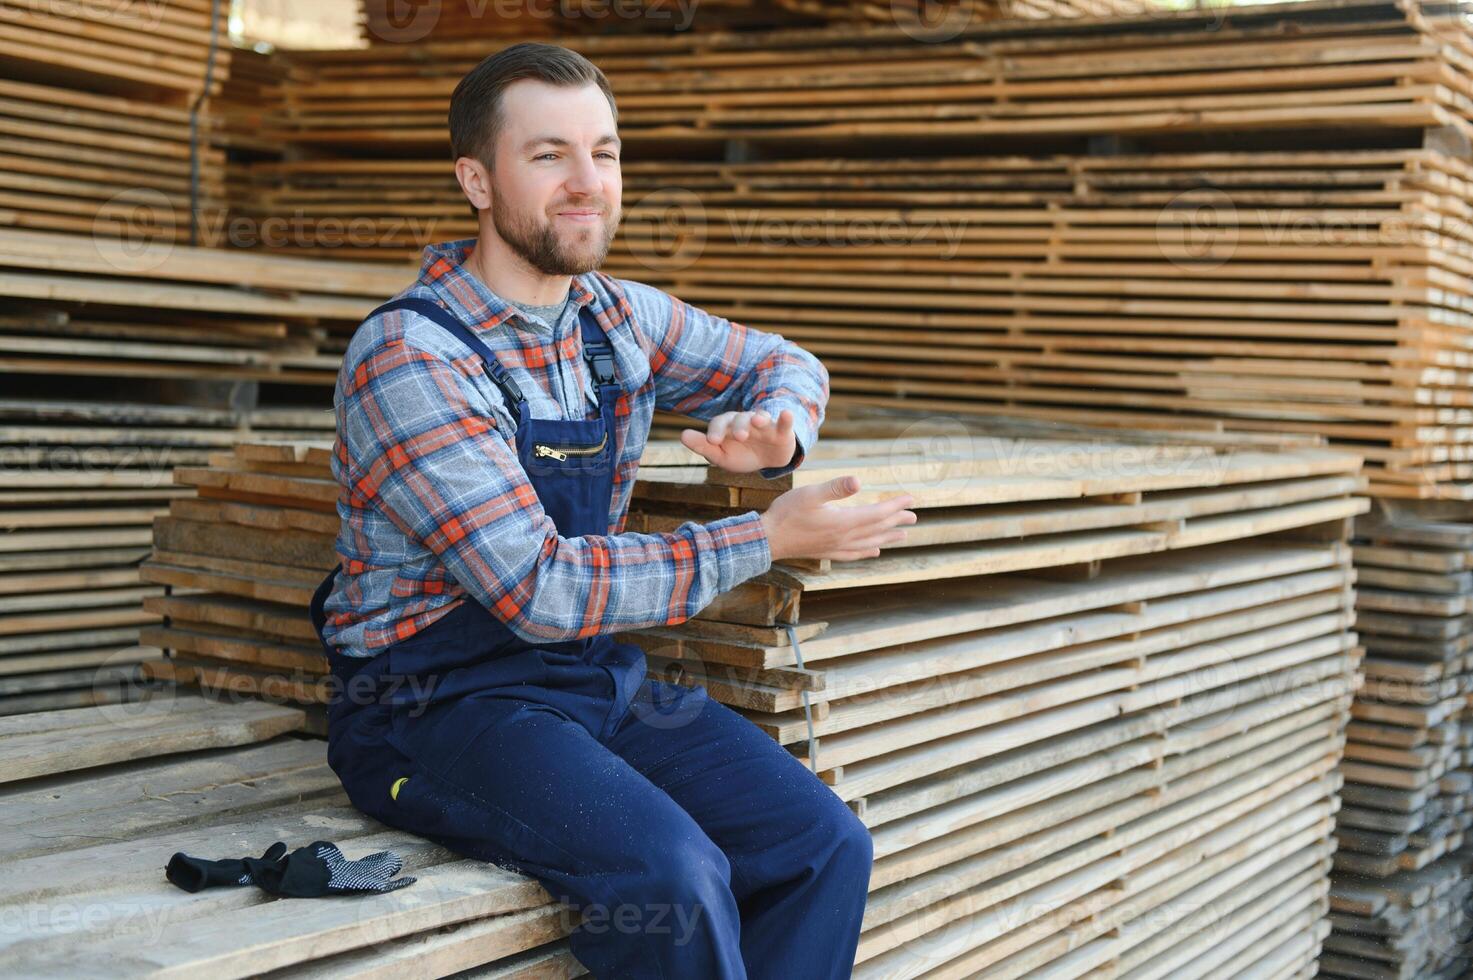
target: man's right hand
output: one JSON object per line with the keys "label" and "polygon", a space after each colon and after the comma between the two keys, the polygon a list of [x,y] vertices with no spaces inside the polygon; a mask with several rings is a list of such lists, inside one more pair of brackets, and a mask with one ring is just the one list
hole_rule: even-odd
{"label": "man's right hand", "polygon": [[907,494],[872,504],[847,507],[828,506],[833,502],[853,495],[861,489],[857,476],[842,476],[821,484],[793,489],[777,497],[762,515],[773,561],[789,558],[828,559],[846,561],[878,556],[882,548],[904,542],[907,533],[899,526],[917,523],[917,515],[908,509],[914,498]]}

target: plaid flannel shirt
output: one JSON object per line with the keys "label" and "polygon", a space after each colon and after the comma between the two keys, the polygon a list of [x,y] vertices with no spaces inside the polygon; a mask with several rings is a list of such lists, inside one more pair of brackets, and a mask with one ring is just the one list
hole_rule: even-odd
{"label": "plaid flannel shirt", "polygon": [[[636,473],[655,408],[707,419],[732,410],[794,411],[797,450],[788,465],[760,471],[772,478],[795,470],[816,438],[829,394],[828,373],[816,357],[784,338],[717,317],[649,285],[592,272],[572,278],[570,296],[596,314],[614,349],[621,392],[615,411],[615,473],[607,536],[562,537],[542,508],[515,452],[515,418],[469,348],[443,328],[416,314],[399,310],[369,318],[355,332],[345,355],[334,396],[337,430],[332,463],[341,522],[336,548],[343,567],[327,606],[326,640],[349,656],[368,656],[425,628],[467,599],[479,602],[527,642],[554,642],[686,621],[721,593],[768,569],[772,560],[757,511],[653,534],[623,532]],[[476,332],[522,389],[533,418],[598,417],[574,306],[552,330],[537,326],[462,267],[475,239],[426,247],[418,280],[399,294],[439,301]]]}

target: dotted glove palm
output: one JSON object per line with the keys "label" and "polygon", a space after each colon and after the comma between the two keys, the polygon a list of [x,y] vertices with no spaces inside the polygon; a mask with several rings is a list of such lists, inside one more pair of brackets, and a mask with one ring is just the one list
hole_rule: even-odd
{"label": "dotted glove palm", "polygon": [[276,894],[309,897],[330,894],[380,893],[393,891],[413,883],[414,877],[395,878],[404,865],[402,859],[392,852],[380,851],[357,860],[348,860],[335,843],[316,841],[289,854],[279,873],[257,874],[255,884]]}

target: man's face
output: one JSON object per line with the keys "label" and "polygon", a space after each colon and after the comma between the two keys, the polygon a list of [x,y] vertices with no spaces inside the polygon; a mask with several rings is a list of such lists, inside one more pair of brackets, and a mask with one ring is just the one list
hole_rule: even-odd
{"label": "man's face", "polygon": [[592,84],[580,88],[558,87],[525,78],[510,85],[503,93],[504,123],[499,135],[491,174],[491,218],[496,233],[531,266],[548,275],[578,275],[599,267],[606,257],[621,218],[622,183],[619,144],[611,108],[600,87]]}

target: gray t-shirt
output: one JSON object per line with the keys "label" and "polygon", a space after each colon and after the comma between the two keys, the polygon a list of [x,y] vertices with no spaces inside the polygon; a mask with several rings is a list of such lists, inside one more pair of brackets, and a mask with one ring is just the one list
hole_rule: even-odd
{"label": "gray t-shirt", "polygon": [[559,324],[564,310],[571,301],[571,294],[555,304],[536,306],[508,300],[512,305],[549,326],[555,326]]}

